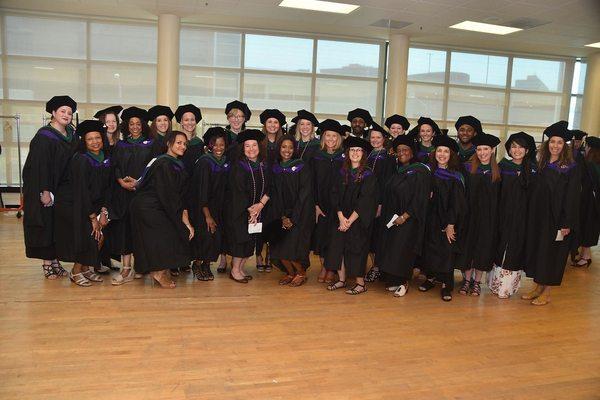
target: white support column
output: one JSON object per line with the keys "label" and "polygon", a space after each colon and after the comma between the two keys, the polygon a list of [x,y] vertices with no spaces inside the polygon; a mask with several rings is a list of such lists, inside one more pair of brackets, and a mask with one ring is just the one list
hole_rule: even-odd
{"label": "white support column", "polygon": [[401,34],[391,34],[389,42],[388,76],[387,83],[386,110],[386,116],[394,114],[404,115],[405,111],[407,90],[407,81],[408,59],[410,41],[408,36]]}
{"label": "white support column", "polygon": [[582,106],[581,129],[591,135],[596,136],[600,136],[600,51],[588,56],[584,93]]}
{"label": "white support column", "polygon": [[170,106],[174,111],[179,102],[178,96],[179,80],[179,48],[180,26],[180,17],[170,14],[161,14],[158,18],[158,40],[157,63],[157,93],[156,100],[157,104]]}

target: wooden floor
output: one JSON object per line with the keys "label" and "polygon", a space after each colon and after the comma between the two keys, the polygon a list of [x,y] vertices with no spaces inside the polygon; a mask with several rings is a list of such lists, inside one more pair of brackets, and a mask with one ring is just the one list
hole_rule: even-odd
{"label": "wooden floor", "polygon": [[[255,278],[249,285],[238,285],[220,274],[213,283],[193,281],[191,276],[179,277],[177,290],[156,289],[142,279],[118,288],[107,282],[88,288],[75,287],[66,279],[51,282],[43,279],[38,261],[24,258],[21,224],[12,213],[0,215],[0,399],[256,399],[600,399],[600,250],[594,249],[595,264],[589,270],[568,268],[562,287],[554,291],[551,305],[537,308],[520,299],[498,300],[485,289],[480,299],[456,295],[450,304],[439,300],[439,289],[420,294],[414,284],[404,298],[396,299],[379,284],[372,284],[365,295],[350,296],[340,292],[328,292],[316,280],[317,269],[310,271],[308,284],[300,288],[278,287],[279,272],[256,274],[254,267],[248,269]],[[520,291],[532,287],[528,279]]]}

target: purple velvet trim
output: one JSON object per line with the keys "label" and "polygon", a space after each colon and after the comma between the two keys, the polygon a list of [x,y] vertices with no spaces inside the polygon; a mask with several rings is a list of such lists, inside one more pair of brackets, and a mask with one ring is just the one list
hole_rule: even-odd
{"label": "purple velvet trim", "polygon": [[259,167],[260,167],[264,168],[264,164],[262,161],[256,168],[254,167],[250,167],[251,164],[249,162],[241,160],[238,160],[239,164],[248,172],[254,171],[257,172],[259,171]]}
{"label": "purple velvet trim", "polygon": [[441,168],[437,168],[434,173],[434,176],[444,180],[456,179],[462,182],[462,177],[460,173],[458,172],[449,171],[449,170]]}
{"label": "purple velvet trim", "polygon": [[57,134],[50,130],[46,129],[41,129],[38,133],[48,138],[55,140],[61,140],[57,135]]}
{"label": "purple velvet trim", "polygon": [[569,165],[563,166],[559,166],[557,162],[553,163],[550,163],[546,166],[560,173],[569,173],[573,168],[577,166],[577,162],[574,162]]}
{"label": "purple velvet trim", "polygon": [[299,173],[302,169],[305,165],[302,163],[293,166],[285,167],[281,167],[280,163],[275,163],[272,168],[273,173],[277,174],[286,173]]}

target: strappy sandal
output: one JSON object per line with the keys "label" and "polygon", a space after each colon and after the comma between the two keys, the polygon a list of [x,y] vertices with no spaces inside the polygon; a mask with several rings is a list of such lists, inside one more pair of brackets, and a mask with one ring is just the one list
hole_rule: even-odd
{"label": "strappy sandal", "polygon": [[333,291],[344,288],[347,286],[346,281],[343,281],[339,280],[334,283],[327,286],[327,290],[332,291]]}
{"label": "strappy sandal", "polygon": [[44,277],[49,280],[55,280],[60,277],[53,267],[52,264],[42,264],[43,274],[44,272]]}
{"label": "strappy sandal", "polygon": [[[351,289],[345,291],[346,294],[353,295],[359,295],[357,294],[365,293],[367,290],[367,288],[363,285],[356,283],[354,287]],[[359,287],[363,289],[360,290],[356,289]]]}
{"label": "strappy sandal", "polygon": [[290,283],[290,286],[295,287],[302,286],[307,280],[306,276],[304,275],[297,274]]}
{"label": "strappy sandal", "polygon": [[52,267],[55,271],[58,276],[60,277],[64,277],[69,275],[69,272],[63,268],[59,261],[55,261],[57,262],[52,262]]}
{"label": "strappy sandal", "polygon": [[337,274],[333,271],[328,271],[325,278],[324,283],[329,284],[335,283],[334,282],[335,278],[335,274]]}
{"label": "strappy sandal", "polygon": [[166,278],[166,274],[162,273],[163,274],[150,274],[151,276],[151,281],[153,288],[157,283],[160,288],[169,289],[174,289],[176,286],[175,282],[167,278],[168,282],[163,282],[162,279],[158,278],[158,276],[161,276],[161,278]]}
{"label": "strappy sandal", "polygon": [[201,266],[194,262],[194,264],[192,266],[192,271],[193,275],[197,280],[202,281],[202,273]]}
{"label": "strappy sandal", "polygon": [[374,282],[380,279],[381,273],[377,267],[372,267],[368,272],[365,277],[365,282]]}
{"label": "strappy sandal", "polygon": [[481,289],[480,282],[476,281],[473,281],[471,287],[471,296],[480,296],[481,292]]}
{"label": "strappy sandal", "polygon": [[176,267],[175,269],[171,269],[169,270],[171,275],[171,276],[175,276],[176,277],[180,275],[180,273],[178,269]]}
{"label": "strappy sandal", "polygon": [[210,268],[210,263],[206,262],[203,262],[200,267],[204,275],[206,281],[210,281],[214,280],[214,276]]}
{"label": "strappy sandal", "polygon": [[459,294],[464,295],[468,295],[471,289],[471,281],[465,280],[459,290]]}
{"label": "strappy sandal", "polygon": [[433,279],[427,279],[419,286],[418,290],[422,292],[426,292],[428,291],[435,287],[435,285]]}
{"label": "strappy sandal", "polygon": [[129,270],[125,276],[124,277],[122,273],[120,273],[114,278],[113,278],[111,283],[116,286],[125,284],[134,280],[135,273],[132,267],[124,267],[122,271]]}
{"label": "strappy sandal", "polygon": [[452,291],[451,289],[447,287],[443,287],[441,290],[441,299],[446,302],[448,302],[452,300]]}
{"label": "strappy sandal", "polygon": [[290,275],[286,275],[281,279],[279,281],[279,285],[283,285],[281,286],[288,285],[294,278],[294,276]]}
{"label": "strappy sandal", "polygon": [[[589,267],[592,261],[591,259],[580,258],[580,259],[575,262],[572,266],[577,267]],[[583,264],[582,262],[583,260]]]}
{"label": "strappy sandal", "polygon": [[71,272],[69,272],[68,275],[71,281],[77,285],[83,287],[88,287],[92,286],[92,283],[81,273],[74,274]]}
{"label": "strappy sandal", "polygon": [[86,270],[88,271],[83,271],[81,272],[84,277],[90,281],[95,282],[103,282],[103,278],[90,269]]}

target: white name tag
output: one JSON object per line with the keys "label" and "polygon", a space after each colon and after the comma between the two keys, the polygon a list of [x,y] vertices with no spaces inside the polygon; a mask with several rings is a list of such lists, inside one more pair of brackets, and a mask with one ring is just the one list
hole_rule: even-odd
{"label": "white name tag", "polygon": [[394,222],[399,216],[396,214],[395,213],[387,224],[387,229],[392,228],[390,227],[394,226]]}
{"label": "white name tag", "polygon": [[251,224],[249,222],[248,227],[248,232],[249,234],[262,233],[262,222],[257,222],[259,223]]}

